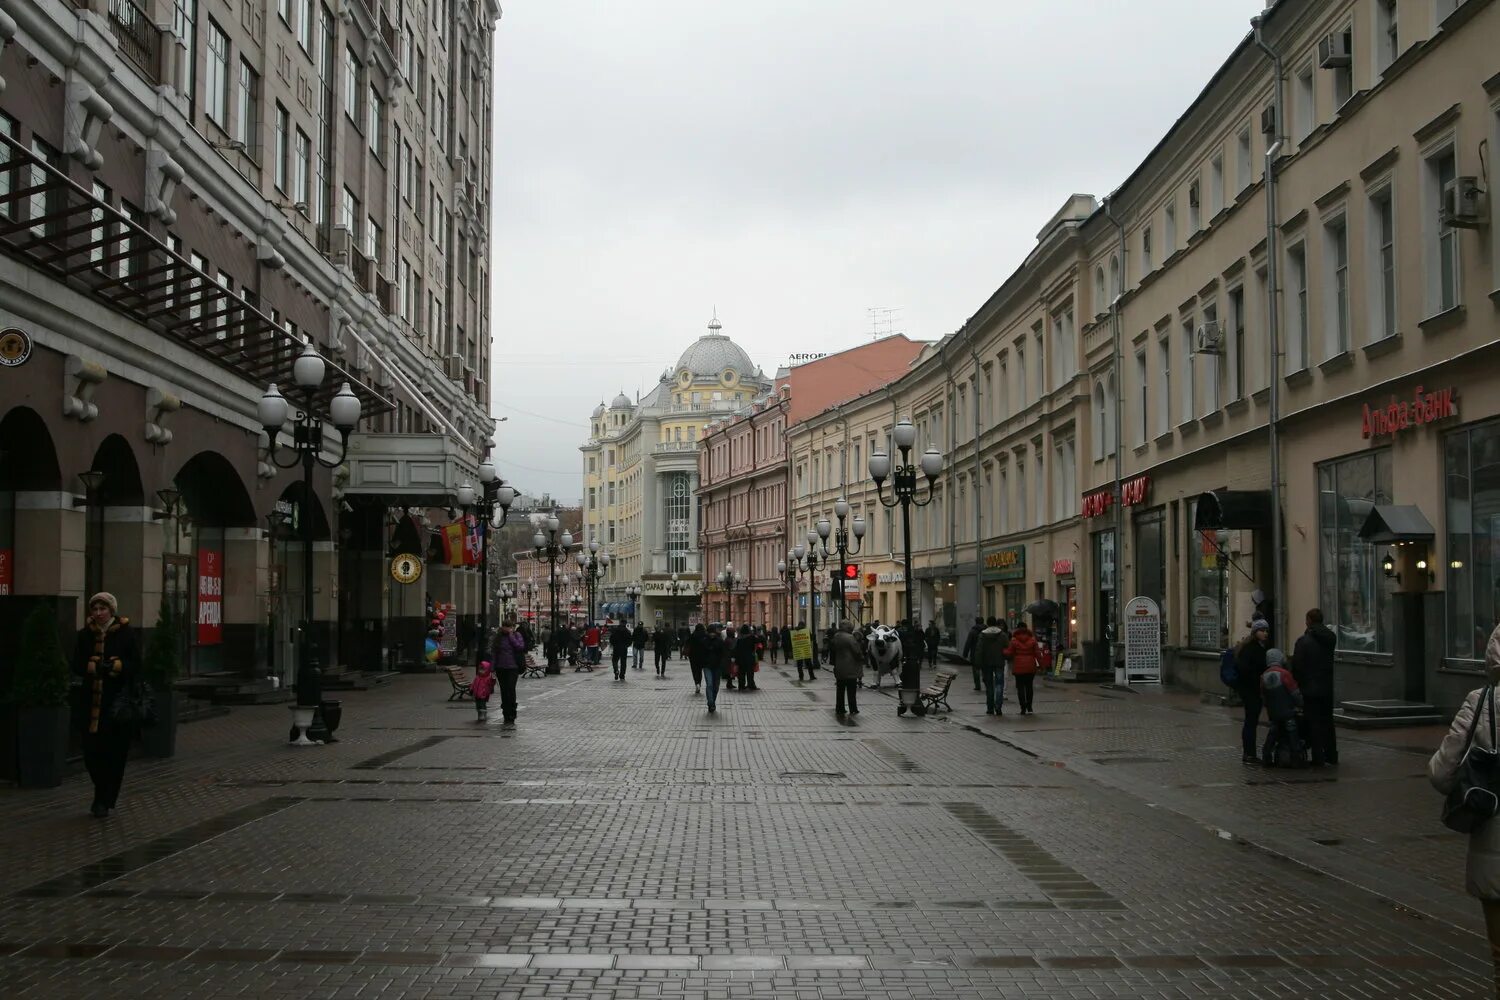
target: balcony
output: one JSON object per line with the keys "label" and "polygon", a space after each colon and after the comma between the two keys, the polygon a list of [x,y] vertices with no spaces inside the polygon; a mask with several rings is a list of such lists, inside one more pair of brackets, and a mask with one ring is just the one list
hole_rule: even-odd
{"label": "balcony", "polygon": [[107,18],[111,32],[118,43],[120,53],[137,68],[152,85],[161,83],[162,31],[152,23],[144,10],[131,0],[109,0]]}
{"label": "balcony", "polygon": [[698,442],[694,441],[670,441],[657,443],[653,448],[653,454],[657,455],[696,452]]}
{"label": "balcony", "polygon": [[404,433],[356,433],[350,436],[348,451],[349,480],[345,493],[383,497],[408,506],[443,505],[451,502],[454,485],[464,481],[477,482],[477,458],[466,444],[449,435]]}

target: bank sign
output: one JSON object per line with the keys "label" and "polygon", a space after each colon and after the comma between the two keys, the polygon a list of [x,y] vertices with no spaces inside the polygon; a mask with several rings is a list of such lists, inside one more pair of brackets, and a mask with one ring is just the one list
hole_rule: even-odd
{"label": "bank sign", "polygon": [[983,572],[986,578],[994,580],[1024,580],[1026,576],[1025,553],[1025,546],[1009,546],[988,551],[983,558]]}
{"label": "bank sign", "polygon": [[1372,406],[1368,403],[1363,405],[1361,430],[1363,439],[1394,435],[1429,424],[1458,416],[1456,391],[1451,387],[1429,392],[1419,385],[1410,399],[1399,399],[1393,394],[1388,404]]}

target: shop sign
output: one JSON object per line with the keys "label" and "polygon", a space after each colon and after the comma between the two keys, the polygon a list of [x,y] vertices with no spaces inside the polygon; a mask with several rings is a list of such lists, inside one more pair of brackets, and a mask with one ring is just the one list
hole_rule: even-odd
{"label": "shop sign", "polygon": [[1221,640],[1221,623],[1219,602],[1212,597],[1202,596],[1194,599],[1191,606],[1190,626],[1191,645],[1198,649],[1216,649]]}
{"label": "shop sign", "polygon": [[1052,568],[1053,575],[1061,577],[1065,577],[1074,575],[1074,562],[1070,559],[1059,559],[1053,561]]}
{"label": "shop sign", "polygon": [[871,572],[864,574],[864,585],[867,590],[877,585],[878,574]]}
{"label": "shop sign", "polygon": [[1161,640],[1159,607],[1151,598],[1137,597],[1127,603],[1124,610],[1126,674],[1128,681],[1159,682],[1161,673]]}
{"label": "shop sign", "polygon": [[197,554],[198,576],[197,645],[216,645],[222,643],[222,614],[223,578],[222,555],[215,550],[199,549]]}
{"label": "shop sign", "polygon": [[18,367],[28,360],[32,352],[32,340],[26,332],[15,328],[10,328],[0,332],[0,366],[9,367]]}
{"label": "shop sign", "polygon": [[881,584],[905,584],[904,571],[891,572],[881,573],[876,576],[875,582]]}
{"label": "shop sign", "polygon": [[[1113,487],[1105,487],[1087,493],[1082,497],[1081,510],[1082,516],[1086,518],[1101,516],[1109,511],[1113,505]],[[1121,481],[1121,497],[1123,506],[1127,507],[1145,503],[1149,496],[1150,476],[1144,474]]]}
{"label": "shop sign", "polygon": [[0,596],[11,596],[13,587],[13,578],[14,554],[12,549],[0,549]]}
{"label": "shop sign", "polygon": [[1024,579],[1026,575],[1025,556],[1025,546],[1011,546],[988,551],[983,557],[983,571],[986,577],[999,580],[1016,579]]}
{"label": "shop sign", "polygon": [[1389,436],[1441,420],[1458,417],[1458,409],[1455,390],[1451,387],[1428,392],[1419,384],[1410,400],[1399,400],[1393,395],[1386,406],[1364,404],[1362,416],[1362,438],[1367,439],[1374,437]]}

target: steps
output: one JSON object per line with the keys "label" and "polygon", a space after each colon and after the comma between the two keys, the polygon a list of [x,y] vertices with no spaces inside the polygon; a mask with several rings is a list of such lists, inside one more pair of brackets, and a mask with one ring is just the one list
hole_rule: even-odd
{"label": "steps", "polygon": [[1416,726],[1441,725],[1447,722],[1447,717],[1430,704],[1393,699],[1360,701],[1343,701],[1334,713],[1335,724],[1341,727],[1358,730],[1393,728]]}

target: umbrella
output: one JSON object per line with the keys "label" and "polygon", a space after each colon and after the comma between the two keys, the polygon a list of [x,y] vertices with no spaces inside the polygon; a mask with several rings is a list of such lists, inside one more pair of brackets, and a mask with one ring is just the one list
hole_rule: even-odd
{"label": "umbrella", "polygon": [[1057,618],[1059,611],[1059,605],[1054,601],[1047,599],[1039,599],[1029,604],[1023,609],[1023,613],[1032,615],[1039,618]]}

